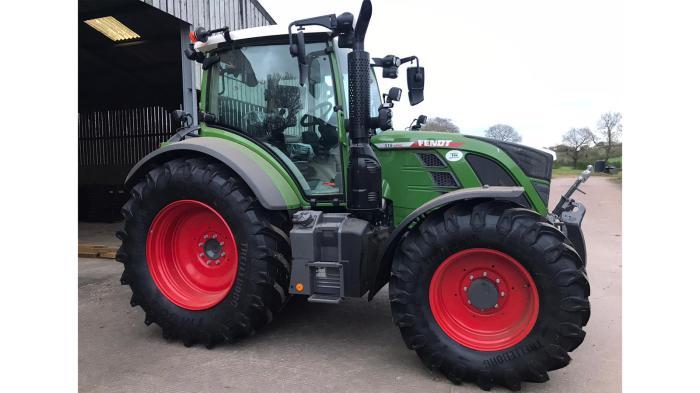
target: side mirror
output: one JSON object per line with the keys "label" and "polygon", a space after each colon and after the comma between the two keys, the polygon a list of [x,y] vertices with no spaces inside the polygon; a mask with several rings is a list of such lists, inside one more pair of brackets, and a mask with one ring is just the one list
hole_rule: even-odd
{"label": "side mirror", "polygon": [[315,84],[323,81],[323,78],[321,70],[321,65],[320,61],[316,59],[312,59],[308,65],[309,70],[308,79],[313,91],[313,87]]}
{"label": "side mirror", "polygon": [[425,74],[424,67],[409,67],[407,70],[407,84],[409,91],[409,101],[411,106],[417,105],[424,100],[424,90]]}
{"label": "side mirror", "polygon": [[308,79],[309,70],[309,66],[307,63],[305,48],[305,43],[304,32],[300,29],[297,33],[297,43],[289,48],[292,55],[297,57],[299,70],[299,84],[303,87]]}
{"label": "side mirror", "polygon": [[409,129],[415,131],[420,130],[423,125],[426,124],[427,120],[427,116],[425,115],[419,115],[418,118],[414,119],[411,123],[407,129]]}

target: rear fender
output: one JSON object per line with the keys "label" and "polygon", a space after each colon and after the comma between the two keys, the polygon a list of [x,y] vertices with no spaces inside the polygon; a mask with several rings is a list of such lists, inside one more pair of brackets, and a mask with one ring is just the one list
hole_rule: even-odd
{"label": "rear fender", "polygon": [[394,253],[397,247],[412,225],[420,222],[426,217],[428,213],[436,209],[464,201],[479,199],[504,200],[516,201],[518,197],[522,195],[524,191],[524,187],[490,187],[487,186],[479,188],[470,188],[453,191],[442,195],[427,202],[415,210],[401,222],[399,226],[394,229],[380,254],[379,261],[378,272],[373,284],[370,288],[368,300],[371,300],[374,296],[389,280]]}
{"label": "rear fender", "polygon": [[212,158],[226,166],[243,179],[266,209],[273,210],[288,210],[300,208],[303,204],[294,187],[268,162],[261,158],[256,156],[256,153],[243,146],[220,138],[208,137],[198,137],[167,145],[152,152],[142,159],[131,169],[125,181],[126,187],[131,187],[139,179],[144,176],[147,170],[154,164],[159,164],[171,159],[185,155],[203,156]]}

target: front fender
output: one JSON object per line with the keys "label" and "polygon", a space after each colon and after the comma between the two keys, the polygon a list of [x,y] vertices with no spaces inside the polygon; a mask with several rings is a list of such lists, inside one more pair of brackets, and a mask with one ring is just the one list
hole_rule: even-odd
{"label": "front fender", "polygon": [[296,209],[302,206],[302,201],[291,184],[267,161],[257,156],[255,152],[243,146],[220,138],[210,137],[198,137],[184,140],[164,146],[152,152],[138,162],[131,170],[127,176],[125,184],[130,187],[138,179],[143,176],[151,164],[161,163],[179,156],[190,154],[209,157],[225,165],[243,179],[266,209],[273,210],[285,210]]}
{"label": "front fender", "polygon": [[400,223],[400,225],[394,229],[384,246],[379,258],[379,265],[377,271],[377,275],[368,295],[368,300],[371,300],[378,291],[389,281],[394,252],[401,240],[408,231],[410,226],[415,223],[422,221],[426,214],[436,209],[462,201],[477,199],[489,199],[510,200],[515,201],[524,191],[524,187],[491,187],[485,186],[480,188],[471,188],[456,190],[442,195],[427,202],[416,209]]}

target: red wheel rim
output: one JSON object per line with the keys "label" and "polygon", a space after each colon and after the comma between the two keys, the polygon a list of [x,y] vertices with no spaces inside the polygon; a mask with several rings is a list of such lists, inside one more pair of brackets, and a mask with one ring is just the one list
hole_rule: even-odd
{"label": "red wheel rim", "polygon": [[509,348],[520,342],[530,333],[537,319],[539,308],[539,299],[536,285],[527,270],[515,259],[499,251],[481,248],[460,251],[447,258],[436,270],[430,283],[429,296],[430,308],[437,323],[448,336],[465,347],[481,351],[496,351]]}
{"label": "red wheel rim", "polygon": [[238,257],[235,238],[227,223],[217,211],[202,202],[191,200],[180,200],[167,205],[157,214],[150,227],[147,239],[146,252],[148,268],[158,289],[171,301],[180,307],[192,310],[201,310],[211,308],[224,299],[230,290],[236,278]]}

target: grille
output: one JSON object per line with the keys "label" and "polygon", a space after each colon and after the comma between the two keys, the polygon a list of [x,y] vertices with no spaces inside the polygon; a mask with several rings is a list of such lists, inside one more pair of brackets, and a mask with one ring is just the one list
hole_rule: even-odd
{"label": "grille", "polygon": [[434,154],[426,153],[418,153],[418,156],[422,163],[425,167],[444,167],[446,166],[444,162],[443,162],[441,158]]}
{"label": "grille", "polygon": [[532,181],[533,185],[535,189],[546,206],[547,205],[548,205],[550,189],[549,185]]}
{"label": "grille", "polygon": [[431,172],[431,175],[435,184],[440,187],[451,188],[457,188],[458,186],[457,182],[452,173],[446,172]]}

